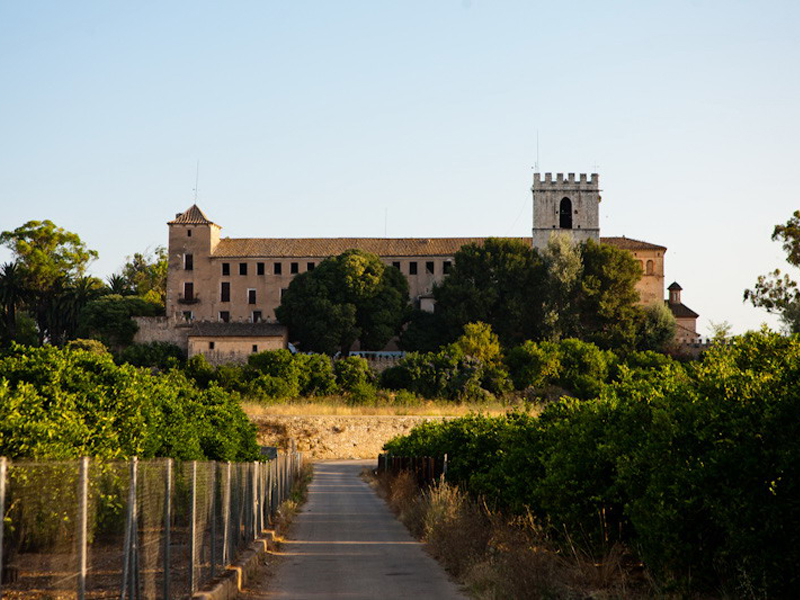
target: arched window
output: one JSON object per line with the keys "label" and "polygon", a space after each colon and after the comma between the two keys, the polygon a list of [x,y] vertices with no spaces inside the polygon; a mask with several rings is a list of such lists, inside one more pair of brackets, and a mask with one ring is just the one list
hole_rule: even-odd
{"label": "arched window", "polygon": [[569,198],[564,197],[560,202],[559,219],[559,227],[562,229],[572,229],[572,204]]}
{"label": "arched window", "polygon": [[648,260],[646,264],[646,274],[649,275],[653,275],[654,271],[654,264],[652,260]]}

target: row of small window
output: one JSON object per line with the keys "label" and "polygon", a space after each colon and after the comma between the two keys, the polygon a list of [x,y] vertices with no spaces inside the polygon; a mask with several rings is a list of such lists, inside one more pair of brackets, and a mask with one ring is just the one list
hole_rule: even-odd
{"label": "row of small window", "polygon": [[[425,274],[431,275],[435,274],[435,261],[425,261],[424,264]],[[418,261],[410,261],[408,264],[408,275],[418,275]],[[446,259],[442,264],[442,274],[449,274],[452,268],[452,261]],[[392,262],[392,266],[402,271],[401,264],[399,261]]]}
{"label": "row of small window", "polygon": [[[208,344],[208,349],[211,351],[215,350],[215,342],[213,341],[209,341]],[[252,348],[252,352],[257,354],[258,350],[258,345],[253,343]]]}
{"label": "row of small window", "polygon": [[[186,254],[184,257],[184,269],[189,271],[193,270],[193,254]],[[435,261],[425,261],[424,265],[425,273],[431,275],[435,274]],[[418,265],[417,261],[410,261],[408,264],[408,275],[418,275]],[[221,265],[222,276],[230,276],[231,272],[231,264],[224,261]],[[442,274],[448,274],[451,270],[453,261],[447,260],[442,262]],[[239,275],[245,277],[248,273],[248,263],[240,262],[238,267]],[[266,270],[264,261],[256,263],[256,275],[265,275]],[[282,275],[282,271],[283,263],[279,262],[273,263],[273,275]],[[289,266],[290,274],[299,274],[299,262],[291,262]],[[313,271],[315,267],[315,262],[308,262],[306,266],[306,271]],[[391,265],[401,271],[401,262],[395,260]]]}
{"label": "row of small window", "polygon": [[[248,263],[242,261],[238,266],[239,275],[244,276],[248,275]],[[230,276],[231,271],[230,267],[230,263],[221,263],[221,268],[222,276]],[[256,275],[265,275],[266,270],[264,262],[258,262],[256,265]],[[282,271],[283,263],[277,262],[273,264],[273,275],[282,275]],[[291,262],[289,266],[290,274],[298,274],[300,266],[298,262]],[[315,267],[315,262],[308,262],[306,265],[306,271],[313,271]]]}

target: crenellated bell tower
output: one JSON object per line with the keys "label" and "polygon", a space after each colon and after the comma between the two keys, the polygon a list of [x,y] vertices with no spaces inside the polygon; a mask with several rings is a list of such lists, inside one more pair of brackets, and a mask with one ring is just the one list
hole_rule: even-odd
{"label": "crenellated bell tower", "polygon": [[537,172],[534,176],[532,188],[533,200],[533,247],[539,249],[545,248],[551,235],[555,233],[568,234],[578,243],[589,239],[599,241],[599,212],[600,194],[598,174],[580,174],[577,178],[573,172],[566,175],[562,173],[555,174],[555,180],[552,173],[541,174]]}

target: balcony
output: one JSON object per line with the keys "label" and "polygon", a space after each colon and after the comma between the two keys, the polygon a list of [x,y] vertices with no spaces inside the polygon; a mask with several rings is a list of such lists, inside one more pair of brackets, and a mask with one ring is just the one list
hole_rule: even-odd
{"label": "balcony", "polygon": [[199,303],[200,299],[197,295],[184,296],[183,294],[179,294],[178,300],[178,304],[186,305],[190,305]]}

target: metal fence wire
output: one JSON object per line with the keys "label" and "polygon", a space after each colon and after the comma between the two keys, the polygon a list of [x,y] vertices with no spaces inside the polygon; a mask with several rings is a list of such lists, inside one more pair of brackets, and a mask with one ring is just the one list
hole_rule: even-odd
{"label": "metal fence wire", "polygon": [[261,463],[178,462],[169,459],[117,461],[99,461],[86,458],[68,461],[10,461],[0,457],[0,569],[0,598],[34,600],[113,598],[124,600],[188,598],[235,561],[241,552],[271,526],[280,503],[286,499],[302,462],[302,454],[294,452]]}

